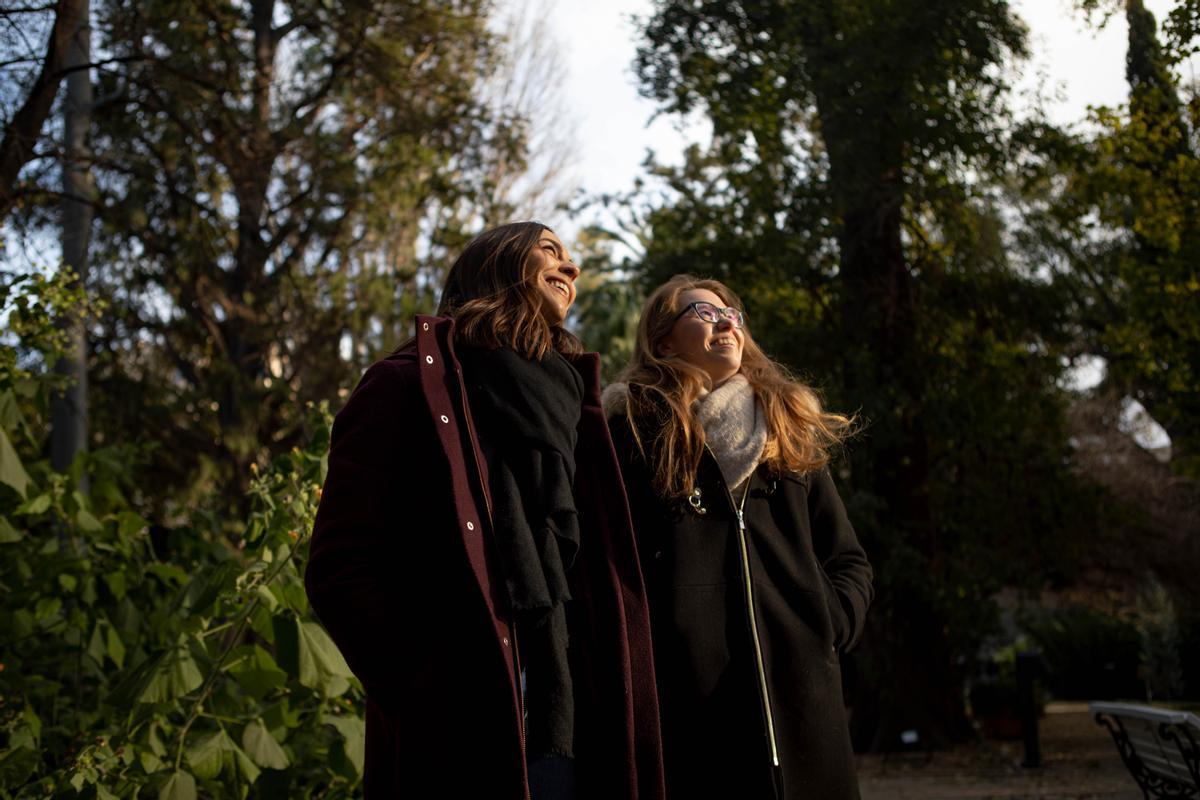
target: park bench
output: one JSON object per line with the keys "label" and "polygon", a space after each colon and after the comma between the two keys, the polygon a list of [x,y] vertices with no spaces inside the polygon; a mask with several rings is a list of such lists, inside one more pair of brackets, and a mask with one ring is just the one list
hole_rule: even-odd
{"label": "park bench", "polygon": [[1191,713],[1131,704],[1094,702],[1089,707],[1096,721],[1110,732],[1122,759],[1146,798],[1194,798],[1200,793],[1200,718]]}

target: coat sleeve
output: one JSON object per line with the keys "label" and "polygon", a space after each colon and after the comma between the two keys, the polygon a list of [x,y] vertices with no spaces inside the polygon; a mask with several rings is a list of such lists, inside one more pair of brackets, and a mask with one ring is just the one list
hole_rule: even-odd
{"label": "coat sleeve", "polygon": [[608,418],[608,424],[634,526],[634,531],[644,575],[649,579],[651,565],[646,562],[661,545],[657,539],[661,534],[660,526],[653,524],[657,519],[660,504],[653,493],[652,478],[649,468],[639,451],[633,433],[626,416],[619,414]]}
{"label": "coat sleeve", "polygon": [[413,486],[405,464],[401,433],[401,422],[414,420],[419,392],[414,380],[395,362],[377,362],[366,373],[333,424],[328,470],[315,522],[305,584],[311,605],[369,694],[383,702],[395,684],[402,654],[395,652],[404,636],[380,635],[379,622],[404,605],[396,545],[401,510],[409,506],[404,495]]}
{"label": "coat sleeve", "polygon": [[[839,650],[848,650],[856,644],[862,635],[867,610],[874,596],[873,571],[852,527],[831,476],[827,470],[823,469],[813,474],[808,496],[809,512],[814,549],[823,574],[839,603],[844,625]],[[839,608],[831,608],[831,613],[838,614]]]}

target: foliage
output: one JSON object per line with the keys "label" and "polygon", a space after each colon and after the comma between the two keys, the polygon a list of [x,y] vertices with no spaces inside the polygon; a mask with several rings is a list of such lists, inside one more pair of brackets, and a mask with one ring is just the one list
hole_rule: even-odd
{"label": "foliage", "polygon": [[1183,3],[1170,15],[1165,33],[1170,48],[1161,47],[1154,18],[1139,2],[1129,2],[1126,11],[1130,26],[1127,77],[1131,88],[1128,105],[1094,110],[1091,121],[1099,127],[1099,134],[1083,134],[1055,141],[1042,165],[1026,172],[1027,222],[1047,262],[1059,265],[1058,281],[1070,299],[1079,330],[1079,352],[1103,358],[1109,388],[1139,401],[1168,433],[1172,447],[1172,466],[1178,474],[1200,476],[1200,290],[1200,103],[1182,98],[1175,70],[1196,43],[1196,4]]}
{"label": "foliage", "polygon": [[1046,679],[1050,690],[1056,698],[1069,700],[1126,699],[1140,696],[1142,687],[1138,677],[1139,639],[1137,629],[1126,619],[1086,607],[1075,606],[1033,614],[1022,620],[1021,625],[1040,652],[1046,664]]}
{"label": "foliage", "polygon": [[702,272],[729,282],[745,300],[755,336],[767,351],[824,390],[830,406],[857,413],[867,426],[840,467],[853,520],[875,564],[877,595],[870,632],[858,655],[857,744],[880,747],[914,726],[933,742],[970,735],[961,690],[975,669],[972,660],[998,620],[991,596],[1003,585],[1035,586],[1074,574],[1088,536],[1104,525],[1093,493],[1072,475],[1061,378],[1073,322],[1063,313],[1064,290],[1012,255],[1006,204],[1013,171],[1028,159],[1033,138],[1008,110],[1008,62],[1024,55],[1024,27],[1005,2],[829,2],[798,5],[778,2],[662,2],[648,21],[637,64],[643,90],[669,112],[704,113],[714,125],[712,146],[690,150],[681,169],[657,169],[672,198],[644,212],[652,231],[639,272],[644,285],[654,285],[678,271]]}
{"label": "foliage", "polygon": [[[360,686],[308,608],[301,577],[316,502],[325,470],[330,416],[324,406],[311,408],[309,444],[284,454],[251,481],[249,518],[242,535],[230,542],[223,538],[224,527],[203,513],[172,530],[155,533],[131,505],[131,469],[141,454],[129,448],[107,447],[79,457],[68,475],[52,472],[42,454],[47,433],[47,397],[52,381],[43,368],[61,342],[59,319],[80,302],[64,272],[52,279],[32,278],[6,288],[4,310],[20,340],[0,347],[0,426],[6,446],[0,468],[0,635],[6,643],[0,681],[0,796],[134,797],[151,790],[160,798],[233,797],[349,797],[359,783],[365,750]],[[90,495],[78,490],[82,476],[90,478]]]}

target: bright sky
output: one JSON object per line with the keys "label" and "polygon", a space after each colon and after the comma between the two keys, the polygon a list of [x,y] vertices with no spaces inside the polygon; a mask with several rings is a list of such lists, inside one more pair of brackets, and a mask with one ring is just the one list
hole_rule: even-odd
{"label": "bright sky", "polygon": [[[677,120],[661,118],[649,124],[655,105],[637,95],[632,66],[638,35],[629,17],[650,14],[651,0],[607,0],[598,3],[581,0],[551,0],[545,24],[562,44],[568,69],[565,97],[570,118],[579,129],[579,148],[575,171],[587,193],[629,191],[649,148],[656,151],[661,161],[676,162],[686,142],[706,137],[706,126],[694,122],[685,134],[677,130]],[[1081,15],[1072,11],[1072,0],[1012,0],[1012,6],[1030,27],[1032,59],[1021,68],[1020,92],[1032,92],[1042,85],[1047,96],[1059,98],[1048,106],[1053,119],[1063,124],[1082,120],[1089,105],[1120,104],[1128,91],[1124,78],[1127,29],[1123,14],[1114,15],[1103,30],[1092,29]],[[1160,23],[1172,5],[1171,0],[1144,0]],[[557,227],[569,237],[577,225],[588,220],[556,220]]]}

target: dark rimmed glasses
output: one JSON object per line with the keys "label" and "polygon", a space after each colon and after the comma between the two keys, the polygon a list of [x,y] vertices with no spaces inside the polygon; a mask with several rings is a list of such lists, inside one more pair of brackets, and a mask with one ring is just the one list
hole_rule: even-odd
{"label": "dark rimmed glasses", "polygon": [[744,312],[736,308],[730,307],[720,307],[708,302],[699,301],[688,304],[675,318],[676,321],[692,310],[700,320],[710,323],[719,323],[722,317],[728,319],[736,329],[740,329],[744,327],[746,316]]}

